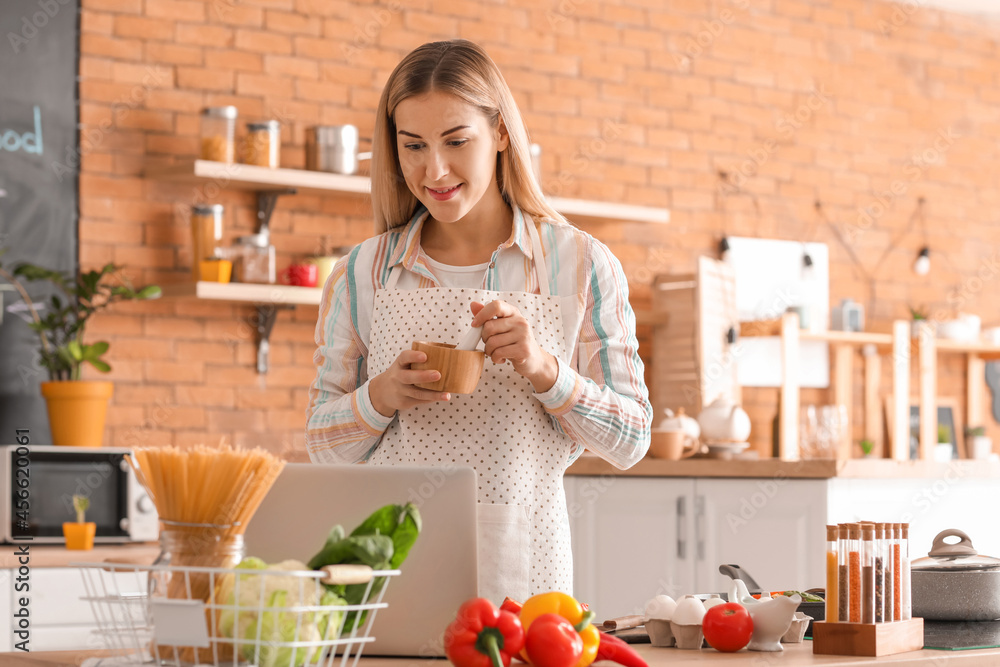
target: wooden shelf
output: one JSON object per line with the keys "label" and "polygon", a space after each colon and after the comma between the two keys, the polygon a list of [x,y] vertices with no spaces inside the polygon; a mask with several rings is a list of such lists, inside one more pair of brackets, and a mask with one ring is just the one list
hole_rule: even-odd
{"label": "wooden shelf", "polygon": [[[884,347],[892,346],[893,340],[892,335],[888,333],[841,331],[834,330],[818,331],[800,330],[799,337],[800,341],[814,341],[861,346],[869,344]],[[742,322],[740,335],[746,337],[781,336],[781,320],[765,320],[761,321]]]}
{"label": "wooden shelf", "polygon": [[975,354],[985,360],[993,360],[1000,359],[1000,346],[992,345],[981,342],[966,342],[949,340],[937,338],[935,344],[937,351],[966,354]]}
{"label": "wooden shelf", "polygon": [[296,188],[299,192],[328,194],[335,192],[356,195],[368,195],[370,191],[370,178],[363,176],[350,176],[316,171],[280,168],[276,169],[236,163],[232,164],[202,160],[190,160],[169,165],[150,165],[145,171],[145,176],[159,180],[195,184],[215,181],[220,188],[262,191]]}
{"label": "wooden shelf", "polygon": [[272,284],[226,283],[199,281],[197,282],[162,285],[162,298],[189,298],[258,304],[297,305],[319,305],[322,288],[313,288]]}
{"label": "wooden shelf", "polygon": [[[282,168],[274,169],[236,163],[232,164],[201,160],[187,160],[168,165],[156,164],[148,166],[145,171],[146,177],[164,181],[195,184],[214,182],[221,188],[260,191],[268,191],[296,188],[299,192],[318,194],[342,193],[354,196],[368,196],[370,192],[370,180],[368,176],[344,175],[316,171]],[[671,219],[668,209],[587,200],[552,197],[548,201],[557,210],[572,219],[611,220],[665,224]]]}

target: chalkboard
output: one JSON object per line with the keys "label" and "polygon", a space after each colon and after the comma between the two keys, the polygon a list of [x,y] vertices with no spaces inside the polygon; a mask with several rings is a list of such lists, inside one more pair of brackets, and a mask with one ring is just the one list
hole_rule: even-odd
{"label": "chalkboard", "polygon": [[[22,260],[75,274],[78,264],[78,179],[79,157],[78,118],[79,0],[5,0],[0,3],[0,223],[0,246],[8,250],[0,260],[7,269]],[[51,444],[44,401],[40,398],[39,383],[48,379],[46,372],[37,365],[37,336],[9,306],[21,303],[19,297],[0,279],[3,318],[0,324],[0,445],[13,442],[15,429],[29,429],[32,444]],[[27,286],[34,302],[46,302],[51,290],[40,284]]]}
{"label": "chalkboard", "polygon": [[[946,405],[938,404],[937,409],[937,427],[946,429],[948,434],[948,443],[952,445],[952,459],[960,458],[962,453],[963,435],[957,422],[956,409],[955,405]],[[919,405],[910,405],[909,427],[910,459],[915,460],[919,458],[919,426],[920,414]]]}

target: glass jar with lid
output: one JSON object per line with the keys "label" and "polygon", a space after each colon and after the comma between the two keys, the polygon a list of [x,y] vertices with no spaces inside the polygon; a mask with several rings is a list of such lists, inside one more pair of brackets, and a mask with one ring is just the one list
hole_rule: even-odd
{"label": "glass jar with lid", "polygon": [[233,163],[235,159],[235,129],[239,110],[234,106],[204,108],[201,113],[201,159],[229,163]]}
{"label": "glass jar with lid", "polygon": [[271,168],[278,168],[280,160],[280,123],[276,120],[262,122],[247,123],[247,134],[244,141],[244,150],[243,161],[247,164]]}
{"label": "glass jar with lid", "polygon": [[196,205],[191,208],[192,249],[192,274],[195,281],[201,280],[200,267],[202,261],[219,257],[222,235],[224,208],[220,203],[213,205]]}
{"label": "glass jar with lid", "polygon": [[276,283],[276,260],[275,247],[269,243],[269,234],[265,232],[241,237],[236,240],[236,262],[235,269],[238,282],[249,283]]}

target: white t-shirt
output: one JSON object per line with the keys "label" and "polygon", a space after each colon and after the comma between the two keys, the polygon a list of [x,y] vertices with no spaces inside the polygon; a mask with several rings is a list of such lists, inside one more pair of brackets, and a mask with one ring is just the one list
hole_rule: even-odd
{"label": "white t-shirt", "polygon": [[485,273],[489,266],[489,262],[470,266],[456,266],[444,264],[424,256],[435,276],[444,288],[467,288],[476,289],[481,287]]}

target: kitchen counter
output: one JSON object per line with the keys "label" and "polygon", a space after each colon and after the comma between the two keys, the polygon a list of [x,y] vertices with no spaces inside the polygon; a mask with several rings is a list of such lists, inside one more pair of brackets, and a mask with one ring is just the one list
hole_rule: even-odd
{"label": "kitchen counter", "polygon": [[[813,655],[811,642],[807,641],[800,644],[788,644],[785,651],[778,653],[763,653],[743,651],[733,654],[724,654],[708,649],[697,651],[655,648],[647,644],[634,646],[652,667],[672,667],[676,665],[695,665],[706,667],[747,665],[752,667],[795,666],[850,667],[867,664],[890,665],[894,667],[994,667],[1000,663],[1000,649],[987,649],[964,651],[946,651],[924,650],[876,658],[867,658]],[[7,667],[79,667],[85,658],[103,654],[95,651],[66,651],[27,654],[23,653],[0,653],[0,665]],[[364,658],[359,663],[364,667],[417,667],[431,665],[449,665],[445,660]],[[340,665],[335,659],[333,665]]]}
{"label": "kitchen counter", "polygon": [[587,453],[582,456],[565,471],[567,475],[601,476],[605,475],[641,477],[759,478],[816,479],[843,478],[874,479],[899,478],[916,478],[939,479],[950,477],[1000,479],[1000,463],[974,460],[956,460],[949,463],[940,463],[929,461],[897,461],[886,459],[871,459],[782,461],[775,459],[750,460],[694,458],[676,461],[646,457],[630,469],[620,470],[597,456]]}
{"label": "kitchen counter", "polygon": [[0,569],[19,568],[18,553],[19,544],[29,544],[29,567],[41,568],[67,567],[72,562],[102,562],[107,561],[132,564],[152,564],[160,552],[159,542],[106,545],[97,545],[91,550],[68,550],[59,545],[46,545],[23,542],[18,544],[4,545],[0,546]]}

